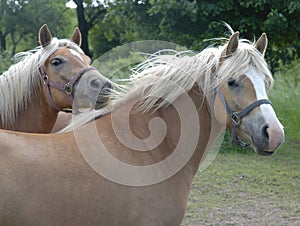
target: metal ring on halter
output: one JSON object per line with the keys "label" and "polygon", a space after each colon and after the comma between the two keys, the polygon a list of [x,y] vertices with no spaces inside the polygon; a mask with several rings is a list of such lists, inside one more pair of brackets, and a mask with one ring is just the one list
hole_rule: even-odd
{"label": "metal ring on halter", "polygon": [[67,95],[71,95],[73,91],[72,85],[68,83],[66,83],[64,87],[64,91]]}
{"label": "metal ring on halter", "polygon": [[46,85],[49,78],[48,77],[45,73],[43,76],[44,84]]}

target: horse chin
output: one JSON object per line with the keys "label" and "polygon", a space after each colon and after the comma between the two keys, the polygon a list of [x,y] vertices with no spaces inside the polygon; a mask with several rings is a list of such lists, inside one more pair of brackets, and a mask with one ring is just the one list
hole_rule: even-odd
{"label": "horse chin", "polygon": [[275,152],[272,151],[264,150],[257,147],[253,146],[253,148],[257,154],[264,156],[269,156],[273,154]]}
{"label": "horse chin", "polygon": [[273,154],[275,152],[268,150],[268,144],[265,143],[258,139],[256,139],[252,136],[244,132],[242,133],[240,133],[239,138],[241,142],[246,144],[250,144],[250,147],[258,154],[264,156],[268,156]]}
{"label": "horse chin", "polygon": [[102,108],[106,106],[108,104],[107,101],[97,101],[95,105],[95,109],[97,110]]}
{"label": "horse chin", "polygon": [[99,95],[97,99],[94,103],[94,105],[95,109],[99,109],[105,107],[107,104],[108,106],[109,101],[109,97],[106,95]]}
{"label": "horse chin", "polygon": [[269,148],[267,143],[261,142],[251,139],[252,140],[251,145],[255,152],[260,155],[265,156],[269,156],[273,154],[275,152],[273,151],[269,151]]}

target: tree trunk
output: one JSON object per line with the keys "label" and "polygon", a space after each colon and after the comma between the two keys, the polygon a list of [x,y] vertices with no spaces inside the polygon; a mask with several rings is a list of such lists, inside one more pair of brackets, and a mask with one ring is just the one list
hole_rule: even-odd
{"label": "tree trunk", "polygon": [[17,46],[20,42],[23,37],[23,33],[20,33],[20,34],[17,40],[16,41],[15,34],[16,33],[12,32],[10,33],[11,37],[12,45],[11,54],[11,58],[13,58],[15,56],[16,52]]}
{"label": "tree trunk", "polygon": [[1,31],[0,34],[0,52],[3,51],[7,50],[6,49],[6,37]]}
{"label": "tree trunk", "polygon": [[82,42],[81,47],[85,54],[91,57],[90,50],[89,52],[88,36],[88,32],[89,30],[87,22],[85,18],[83,2],[83,0],[75,0],[74,2],[76,3],[77,7],[77,12],[78,26],[80,30],[82,37]]}

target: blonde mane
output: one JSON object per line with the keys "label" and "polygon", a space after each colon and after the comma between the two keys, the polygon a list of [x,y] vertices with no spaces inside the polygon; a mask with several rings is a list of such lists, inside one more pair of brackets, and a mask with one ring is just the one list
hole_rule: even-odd
{"label": "blonde mane", "polygon": [[44,48],[38,47],[34,49],[27,52],[23,52],[16,54],[15,58],[21,61],[13,65],[5,72],[0,77],[0,112],[1,122],[4,127],[8,129],[12,127],[16,121],[18,114],[26,109],[33,95],[37,95],[40,90],[42,83],[41,74],[40,76],[39,67],[43,66],[48,58],[60,47],[67,47],[72,48],[79,52],[83,51],[74,43],[68,40],[64,39],[58,40],[57,38],[53,38],[50,44]]}
{"label": "blonde mane", "polygon": [[145,61],[139,65],[134,69],[127,85],[120,92],[112,94],[113,101],[106,107],[102,109],[80,114],[74,118],[72,123],[62,131],[68,131],[74,128],[87,123],[97,117],[110,113],[112,109],[116,109],[125,103],[134,96],[138,95],[141,97],[139,110],[144,112],[155,111],[170,104],[185,92],[189,92],[196,83],[203,94],[206,96],[213,92],[215,88],[220,86],[230,78],[237,78],[242,75],[252,66],[272,84],[273,82],[272,76],[262,55],[249,41],[244,39],[239,41],[239,47],[233,54],[224,61],[220,62],[221,57],[226,45],[221,46],[217,48],[213,47],[206,48],[198,54],[191,56],[186,52],[179,52],[173,51],[173,54],[163,54],[166,52],[170,53],[170,50],[162,50],[151,56]]}

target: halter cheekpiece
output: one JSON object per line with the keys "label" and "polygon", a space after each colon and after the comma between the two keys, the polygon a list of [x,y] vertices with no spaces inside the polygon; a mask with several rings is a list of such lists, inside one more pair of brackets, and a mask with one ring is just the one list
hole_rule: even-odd
{"label": "halter cheekpiece", "polygon": [[77,81],[81,78],[84,73],[95,68],[91,66],[89,66],[84,68],[83,68],[76,73],[67,83],[63,84],[59,83],[49,79],[48,75],[45,72],[40,66],[39,70],[40,74],[43,80],[44,84],[46,88],[48,97],[51,104],[56,110],[60,111],[69,112],[73,112],[72,110],[68,109],[63,109],[54,102],[51,91],[51,87],[55,88],[64,92],[70,97],[72,103],[74,99],[74,86]]}
{"label": "halter cheekpiece", "polygon": [[262,104],[268,104],[272,105],[271,101],[267,99],[261,99],[254,102],[249,105],[239,112],[232,111],[232,110],[226,101],[222,93],[219,88],[216,91],[222,103],[230,117],[231,121],[231,129],[232,143],[239,146],[246,147],[250,145],[249,143],[245,143],[240,140],[237,135],[236,129],[237,127],[240,123],[242,118],[245,116],[255,108],[261,105]]}

